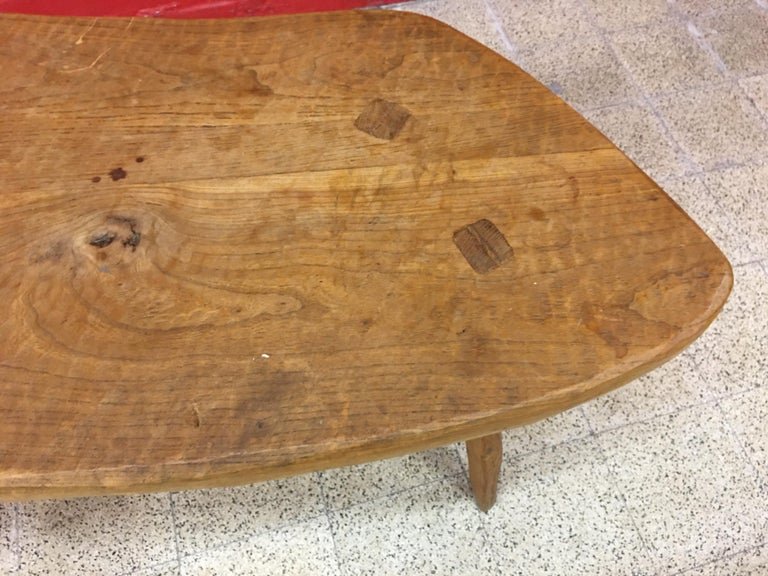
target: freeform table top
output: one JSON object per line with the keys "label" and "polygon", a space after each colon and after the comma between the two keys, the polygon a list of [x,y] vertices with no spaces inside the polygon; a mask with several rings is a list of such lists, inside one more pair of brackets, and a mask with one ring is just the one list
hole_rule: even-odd
{"label": "freeform table top", "polygon": [[226,485],[381,458],[479,436],[546,417],[621,385],[678,353],[704,330],[721,308],[733,282],[728,262],[708,238],[668,196],[584,119],[515,65],[440,23],[410,14],[368,11],[249,20],[187,21],[60,19],[24,16],[0,17],[0,111],[0,498],[46,497]]}

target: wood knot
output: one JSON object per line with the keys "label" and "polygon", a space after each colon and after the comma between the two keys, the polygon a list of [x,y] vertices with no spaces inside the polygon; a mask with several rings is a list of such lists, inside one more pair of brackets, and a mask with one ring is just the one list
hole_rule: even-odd
{"label": "wood knot", "polygon": [[502,233],[490,220],[482,219],[457,230],[453,235],[453,241],[473,269],[480,274],[485,274],[498,267],[509,259],[513,254],[513,250]]}
{"label": "wood knot", "polygon": [[110,231],[106,231],[95,234],[90,240],[89,243],[92,246],[99,248],[104,248],[108,246],[113,242],[117,235],[115,232]]}
{"label": "wood knot", "polygon": [[89,245],[99,249],[104,249],[111,245],[117,240],[126,248],[130,247],[134,252],[141,242],[141,233],[138,229],[138,224],[136,220],[130,217],[116,216],[109,216],[107,220],[105,228],[93,234],[88,242]]}
{"label": "wood knot", "polygon": [[379,139],[390,140],[394,139],[400,132],[411,115],[407,109],[396,103],[381,99],[375,99],[365,107],[354,123],[355,127],[364,132]]}

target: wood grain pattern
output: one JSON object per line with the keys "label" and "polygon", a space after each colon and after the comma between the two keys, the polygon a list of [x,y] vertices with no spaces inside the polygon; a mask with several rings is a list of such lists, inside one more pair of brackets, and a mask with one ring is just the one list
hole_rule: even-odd
{"label": "wood grain pattern", "polygon": [[502,437],[500,432],[483,437],[469,440],[466,443],[470,483],[476,504],[482,511],[487,512],[496,502],[498,480],[500,474],[502,459]]}
{"label": "wood grain pattern", "polygon": [[[732,282],[728,262],[702,231],[646,176],[584,119],[517,67],[466,37],[432,20],[409,14],[370,11],[232,21],[99,20],[11,16],[0,17],[0,111],[0,499],[47,497],[228,485],[377,459],[489,434],[544,418],[621,385],[678,353],[706,328],[725,301]],[[454,243],[454,232],[485,218],[501,231],[513,255],[485,274],[475,272]],[[395,103],[410,114],[389,140],[361,131],[355,122],[374,101]]]}

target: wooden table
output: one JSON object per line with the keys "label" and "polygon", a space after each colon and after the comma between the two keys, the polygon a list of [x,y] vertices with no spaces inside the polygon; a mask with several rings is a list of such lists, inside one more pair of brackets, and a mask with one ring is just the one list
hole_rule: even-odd
{"label": "wooden table", "polygon": [[500,431],[558,413],[627,382],[677,354],[706,328],[723,304],[733,283],[729,263],[708,238],[666,194],[584,119],[520,69],[472,40],[430,19],[402,13],[368,11],[249,20],[175,21],[0,17],[0,111],[0,499],[19,499],[226,486],[390,457],[467,440],[471,479],[480,507],[492,506],[501,453]]}

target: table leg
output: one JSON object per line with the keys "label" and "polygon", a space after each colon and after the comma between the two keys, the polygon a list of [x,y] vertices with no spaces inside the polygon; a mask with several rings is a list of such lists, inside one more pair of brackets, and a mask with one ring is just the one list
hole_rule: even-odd
{"label": "table leg", "polygon": [[501,432],[483,437],[467,441],[466,445],[469,465],[469,476],[470,482],[477,506],[486,513],[493,506],[496,500],[497,485],[501,465],[502,453],[502,443]]}

